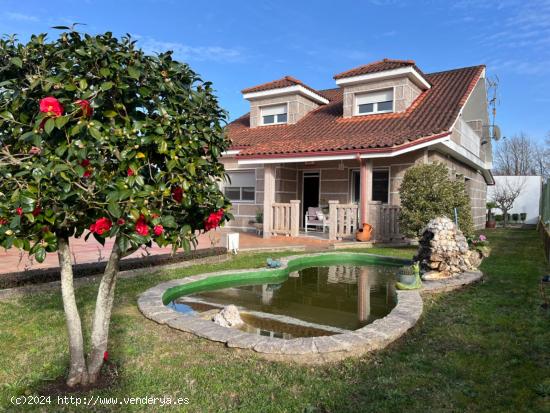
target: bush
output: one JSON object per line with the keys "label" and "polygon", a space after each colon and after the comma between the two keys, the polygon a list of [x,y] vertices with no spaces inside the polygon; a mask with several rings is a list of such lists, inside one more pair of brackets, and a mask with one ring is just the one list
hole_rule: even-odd
{"label": "bush", "polygon": [[503,215],[501,214],[497,215],[495,215],[495,221],[500,222],[504,221],[503,220]]}
{"label": "bush", "polygon": [[513,213],[512,215],[512,219],[515,223],[516,222],[519,220],[519,214],[517,213]]}
{"label": "bush", "polygon": [[469,236],[473,234],[473,223],[469,198],[466,192],[464,181],[450,179],[447,167],[442,164],[427,164],[410,167],[406,172],[400,188],[401,206],[400,220],[401,228],[404,234],[411,237],[418,236],[429,220],[442,215],[454,219],[454,208],[457,208],[459,226],[465,235]]}

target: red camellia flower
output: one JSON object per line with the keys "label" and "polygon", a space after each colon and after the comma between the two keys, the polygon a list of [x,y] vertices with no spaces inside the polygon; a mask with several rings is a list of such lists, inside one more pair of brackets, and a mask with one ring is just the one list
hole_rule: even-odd
{"label": "red camellia flower", "polygon": [[54,97],[49,96],[40,100],[40,112],[50,114],[56,117],[62,116],[63,112],[63,107],[59,101]]}
{"label": "red camellia flower", "polygon": [[134,171],[130,168],[127,169],[127,174],[128,176],[132,176],[134,175]]}
{"label": "red camellia flower", "polygon": [[164,231],[164,229],[162,225],[156,225],[155,227],[154,225],[153,231],[156,236],[160,236]]}
{"label": "red camellia flower", "polygon": [[20,217],[23,213],[23,209],[20,207],[19,206],[16,210],[16,212]]}
{"label": "red camellia flower", "polygon": [[83,177],[86,178],[87,178],[91,176],[92,175],[92,171],[89,169],[85,171],[84,170]]}
{"label": "red camellia flower", "polygon": [[86,167],[88,167],[90,165],[90,161],[87,159],[85,159],[81,161],[81,166]]}
{"label": "red camellia flower", "polygon": [[219,226],[220,222],[223,217],[224,213],[223,209],[221,209],[216,212],[211,213],[208,217],[204,222],[205,230],[208,231],[212,229],[214,229]]}
{"label": "red camellia flower", "polygon": [[89,101],[88,100],[84,100],[80,99],[76,101],[75,104],[80,106],[83,114],[86,117],[91,117],[93,113],[93,109],[91,106]]}
{"label": "red camellia flower", "polygon": [[110,230],[112,226],[112,224],[111,220],[105,217],[104,217],[97,219],[95,223],[91,224],[90,228],[89,229],[90,231],[99,235],[103,235],[105,232]]}
{"label": "red camellia flower", "polygon": [[118,226],[119,225],[123,225],[125,224],[125,220],[121,218],[120,217],[117,221]]}
{"label": "red camellia flower", "polygon": [[135,230],[139,235],[143,236],[147,236],[149,233],[149,228],[145,222],[145,218],[142,214],[139,219],[136,222],[135,226]]}
{"label": "red camellia flower", "polygon": [[37,205],[32,212],[32,215],[35,217],[39,215],[42,211],[42,210],[41,206]]}
{"label": "red camellia flower", "polygon": [[0,226],[4,225],[8,223],[8,220],[5,218],[0,218]]}
{"label": "red camellia flower", "polygon": [[108,359],[109,355],[107,351],[105,351],[103,357],[103,359],[105,362],[109,360]]}
{"label": "red camellia flower", "polygon": [[183,191],[181,187],[177,186],[173,188],[172,189],[172,197],[176,202],[181,203],[183,196]]}

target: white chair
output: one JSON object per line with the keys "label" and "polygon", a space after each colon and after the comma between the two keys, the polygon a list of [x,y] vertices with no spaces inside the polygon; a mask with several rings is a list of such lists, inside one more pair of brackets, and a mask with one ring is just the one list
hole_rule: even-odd
{"label": "white chair", "polygon": [[325,228],[328,228],[329,223],[327,218],[323,213],[321,208],[309,207],[305,215],[304,220],[304,228],[307,235],[308,230],[308,226],[322,227],[323,234],[325,232]]}

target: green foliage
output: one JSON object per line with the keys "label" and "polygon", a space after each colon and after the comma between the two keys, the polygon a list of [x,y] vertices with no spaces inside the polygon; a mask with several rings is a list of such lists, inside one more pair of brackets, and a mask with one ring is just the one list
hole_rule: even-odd
{"label": "green foliage", "polygon": [[[130,37],[116,38],[109,32],[95,36],[72,31],[61,34],[55,41],[48,41],[45,34],[32,36],[27,44],[18,43],[13,37],[0,40],[0,243],[6,249],[14,246],[25,249],[42,261],[47,252],[56,251],[58,236],[81,236],[99,217],[112,221],[112,229],[93,236],[102,243],[105,237],[116,237],[123,251],[153,242],[189,249],[196,240],[195,231],[204,229],[204,221],[211,213],[228,207],[229,203],[215,184],[226,175],[218,157],[230,145],[223,133],[225,114],[218,104],[210,83],[202,81],[187,65],[173,60],[171,51],[152,57],[144,54]],[[61,113],[40,110],[39,102],[51,96],[63,106]],[[141,220],[148,232],[145,236],[136,232],[136,223]],[[164,233],[153,234],[153,227],[162,225]],[[181,189],[181,197],[173,197],[173,191]]]}
{"label": "green foliage", "polygon": [[414,237],[420,235],[420,232],[430,220],[439,216],[446,216],[454,220],[454,208],[457,208],[459,227],[467,237],[473,234],[473,222],[471,214],[470,201],[466,191],[464,182],[458,179],[454,180],[450,179],[447,167],[442,164],[423,164],[411,167],[406,172],[400,187],[401,207],[400,219],[401,229],[407,236]]}

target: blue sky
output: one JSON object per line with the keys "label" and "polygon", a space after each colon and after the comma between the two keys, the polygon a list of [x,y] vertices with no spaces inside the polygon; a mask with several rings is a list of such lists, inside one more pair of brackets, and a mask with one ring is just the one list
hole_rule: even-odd
{"label": "blue sky", "polygon": [[50,26],[78,22],[87,23],[82,29],[93,33],[111,31],[118,35],[129,33],[138,38],[142,47],[149,51],[174,50],[178,59],[188,62],[203,78],[213,82],[223,107],[227,109],[233,119],[246,112],[248,106],[241,96],[240,89],[287,75],[295,76],[316,89],[336,87],[332,76],[336,73],[386,57],[415,60],[420,68],[427,73],[471,65],[486,64],[489,76],[497,75],[500,80],[497,121],[506,137],[522,131],[541,141],[550,129],[550,0],[469,0],[447,1],[440,0],[300,1],[245,1],[109,0],[42,1],[30,0],[0,0],[0,33],[18,33],[23,41],[32,33],[51,31]]}

